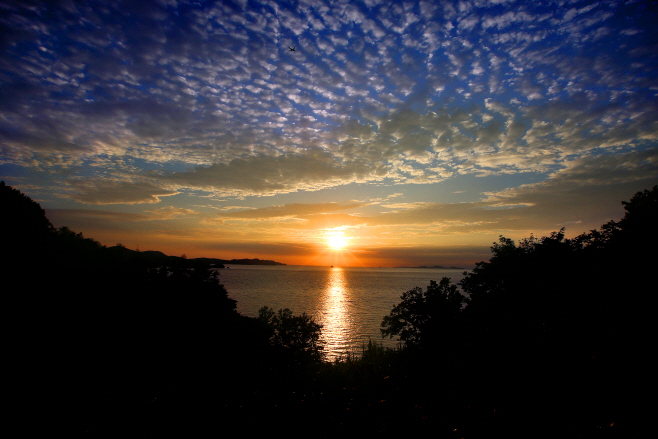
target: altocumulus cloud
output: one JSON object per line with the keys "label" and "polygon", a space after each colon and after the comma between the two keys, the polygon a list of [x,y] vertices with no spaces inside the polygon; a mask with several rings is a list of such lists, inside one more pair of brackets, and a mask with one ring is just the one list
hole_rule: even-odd
{"label": "altocumulus cloud", "polygon": [[[548,180],[502,191],[485,193],[483,199],[475,202],[441,203],[430,202],[396,203],[379,201],[343,203],[297,204],[274,206],[219,214],[217,218],[247,221],[278,221],[282,218],[303,220],[304,224],[295,227],[308,229],[337,227],[343,224],[346,228],[401,226],[431,226],[432,233],[461,234],[477,232],[486,232],[552,230],[569,223],[586,223],[594,227],[598,226],[598,219],[589,219],[588,212],[608,212],[612,218],[621,215],[621,205],[619,201],[626,198],[638,184],[649,187],[655,180],[651,177],[658,174],[658,160],[649,150],[618,155],[610,155],[603,159],[599,157],[585,157],[569,162],[566,168],[556,172]],[[378,204],[383,211],[377,214],[353,214],[361,208]],[[349,210],[350,214],[336,213]],[[568,230],[572,235],[580,232]]]}
{"label": "altocumulus cloud", "polygon": [[118,182],[106,180],[88,180],[84,181],[71,181],[70,184],[76,191],[72,198],[86,204],[128,204],[157,203],[161,201],[159,197],[175,195],[177,192],[164,189],[148,182]]}
{"label": "altocumulus cloud", "polygon": [[356,181],[369,180],[369,176],[377,175],[378,166],[372,167],[362,159],[338,160],[330,154],[321,150],[302,151],[300,153],[291,153],[274,156],[261,155],[235,159],[226,164],[216,164],[206,167],[198,167],[191,171],[175,173],[161,177],[162,181],[179,185],[183,187],[196,187],[223,192],[248,195],[282,193],[300,190],[315,190]]}
{"label": "altocumulus cloud", "polygon": [[247,219],[263,219],[289,217],[306,217],[310,215],[319,215],[339,211],[355,209],[366,206],[371,203],[360,202],[355,203],[331,203],[309,204],[302,204],[298,203],[286,205],[271,206],[263,208],[246,210],[242,211],[218,214],[219,217]]}
{"label": "altocumulus cloud", "polygon": [[[577,218],[576,207],[623,199],[658,180],[656,165],[658,69],[656,12],[651,2],[597,1],[411,1],[400,4],[394,2],[301,0],[296,2],[126,1],[8,1],[0,3],[0,172],[4,179],[35,188],[52,204],[63,198],[90,205],[176,203],[175,208],[192,209],[202,192],[216,210],[249,197],[286,196],[313,191],[339,191],[363,185],[398,193],[414,185],[440,185],[467,178],[480,200],[442,205],[429,196],[420,201],[411,188],[388,213],[333,211],[327,203],[324,222],[310,214],[292,213],[290,218],[304,219],[303,225],[347,222],[353,227],[370,225],[422,224],[462,231],[497,227],[520,228],[523,219],[547,226]],[[274,207],[242,214],[265,221],[302,204],[290,198]],[[487,185],[495,178],[508,178],[506,186],[492,191]],[[216,218],[238,220],[238,213]],[[319,199],[308,211],[323,204]],[[388,195],[381,191],[370,199]]]}

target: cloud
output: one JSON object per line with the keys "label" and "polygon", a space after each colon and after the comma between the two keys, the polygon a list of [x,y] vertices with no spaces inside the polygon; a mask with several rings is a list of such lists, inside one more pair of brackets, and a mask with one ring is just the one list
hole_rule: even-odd
{"label": "cloud", "polygon": [[604,155],[592,156],[570,162],[567,167],[554,173],[545,181],[491,193],[480,201],[465,203],[402,202],[381,204],[391,210],[375,215],[361,215],[352,217],[351,226],[364,225],[371,227],[396,227],[418,225],[429,227],[426,232],[436,235],[448,235],[474,233],[501,233],[526,234],[534,231],[538,234],[548,233],[570,223],[581,222],[585,227],[596,228],[609,219],[620,219],[623,214],[620,202],[629,199],[636,192],[652,186],[658,179],[658,151],[654,148],[639,152],[633,152],[618,156]]}
{"label": "cloud", "polygon": [[216,164],[206,167],[198,167],[191,171],[174,173],[161,178],[162,181],[186,187],[197,187],[229,194],[262,195],[291,192],[299,190],[315,190],[361,180],[369,180],[377,178],[377,172],[385,169],[380,166],[372,166],[363,160],[357,158],[347,159],[340,161],[325,151],[319,150],[309,150],[296,154],[289,154],[278,156],[258,156],[236,159],[226,164]]}
{"label": "cloud", "polygon": [[237,241],[228,240],[210,243],[200,243],[196,246],[206,252],[212,251],[224,253],[237,252],[243,255],[259,255],[262,259],[262,255],[268,255],[268,257],[303,257],[309,259],[317,255],[317,245],[310,243],[296,243],[294,244],[282,242],[267,243],[250,241]]}
{"label": "cloud", "polygon": [[144,211],[149,214],[149,220],[165,220],[175,218],[188,217],[193,216],[197,216],[200,214],[198,212],[191,209],[181,208],[177,208],[169,206],[163,208],[151,210]]}
{"label": "cloud", "polygon": [[131,222],[146,221],[150,219],[150,215],[111,211],[106,211],[93,209],[47,209],[48,218],[58,223],[69,224],[73,221],[95,221],[119,223],[120,222]]}
{"label": "cloud", "polygon": [[[225,221],[249,221],[256,227],[256,222],[267,222],[264,230],[277,224],[277,234],[287,235],[341,227],[345,230],[360,230],[355,236],[377,236],[397,245],[405,243],[414,247],[430,240],[437,243],[451,236],[473,236],[477,234],[491,236],[502,234],[518,239],[533,233],[542,235],[566,226],[572,235],[597,227],[610,219],[619,219],[623,214],[620,201],[629,199],[635,192],[651,186],[658,178],[657,154],[655,148],[640,152],[631,152],[621,156],[599,155],[573,161],[565,168],[552,174],[549,179],[541,182],[489,193],[479,201],[450,203],[422,202],[409,202],[381,203],[382,211],[378,213],[363,210],[376,204],[372,202],[303,204],[299,203],[224,213],[217,217]],[[281,219],[294,220],[294,223],[282,224]]]}
{"label": "cloud", "polygon": [[[338,227],[343,220],[348,227],[408,228],[409,237],[427,233],[451,234],[550,227],[570,221],[586,221],[578,209],[584,205],[596,210],[655,178],[656,113],[655,28],[640,4],[562,2],[550,5],[478,0],[449,2],[359,3],[302,1],[293,6],[271,1],[228,3],[111,3],[100,9],[83,4],[14,3],[1,5],[0,68],[4,85],[0,90],[0,171],[10,176],[37,175],[51,184],[51,199],[62,196],[88,205],[166,203],[166,196],[181,194],[178,205],[143,212],[149,218],[197,218],[185,195],[197,188],[215,197],[288,196],[324,189],[345,191],[362,184],[399,193],[413,183],[417,190],[478,175],[487,197],[476,202],[440,204],[432,195],[402,198],[394,211],[375,215],[371,205],[289,202],[271,207],[229,212],[211,219],[198,213],[198,220],[228,224],[241,222],[296,221],[299,227]],[[485,187],[493,176],[512,182],[507,189],[494,191]],[[610,194],[595,195],[603,186]]]}
{"label": "cloud", "polygon": [[219,214],[221,218],[252,219],[267,219],[289,217],[305,218],[311,215],[320,215],[338,211],[355,209],[369,205],[370,203],[361,202],[359,203],[330,203],[308,204],[297,203],[284,205],[279,205],[233,212]]}
{"label": "cloud", "polygon": [[71,196],[75,200],[85,204],[94,204],[98,205],[109,204],[140,204],[144,203],[151,204],[160,202],[160,197],[175,195],[179,192],[164,189],[151,183],[145,182],[141,182],[134,183],[97,180],[75,180],[70,182],[71,187],[75,189],[75,193]]}
{"label": "cloud", "polygon": [[487,260],[491,257],[490,246],[481,246],[464,245],[460,246],[415,246],[411,248],[370,247],[358,255],[363,258],[367,258],[370,264],[376,265],[378,260],[386,264],[390,264],[390,261],[397,261],[397,265],[408,266],[421,266],[442,265],[448,267],[453,266],[457,266],[461,268],[471,268],[475,261]]}
{"label": "cloud", "polygon": [[[127,227],[134,228],[140,228],[145,227],[142,225],[155,221],[164,221],[177,218],[196,217],[200,217],[200,213],[190,209],[167,207],[165,208],[145,211],[145,213],[132,213],[116,211],[92,209],[46,209],[47,216],[52,222],[56,226],[66,225],[76,231],[83,230],[91,230],[97,232],[102,229],[105,234],[109,230],[121,230]],[[152,230],[146,230],[145,235],[152,233]],[[91,236],[97,236],[96,232]],[[189,231],[185,235],[190,235]]]}

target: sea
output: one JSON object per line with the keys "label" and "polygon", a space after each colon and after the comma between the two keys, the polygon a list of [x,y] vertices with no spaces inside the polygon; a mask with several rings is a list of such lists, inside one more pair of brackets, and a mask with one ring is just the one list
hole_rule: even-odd
{"label": "sea", "polygon": [[443,277],[449,277],[454,284],[464,277],[465,269],[409,268],[373,268],[351,267],[234,265],[219,270],[220,281],[225,287],[230,297],[237,300],[237,311],[246,316],[257,317],[259,308],[266,306],[276,310],[288,308],[296,315],[303,313],[310,315],[319,323],[323,325],[321,338],[324,348],[325,360],[332,361],[349,354],[360,355],[363,347],[371,340],[386,347],[398,347],[399,341],[395,338],[381,338],[380,327],[382,320],[400,300],[401,294],[416,287],[426,288],[432,280],[439,282]]}

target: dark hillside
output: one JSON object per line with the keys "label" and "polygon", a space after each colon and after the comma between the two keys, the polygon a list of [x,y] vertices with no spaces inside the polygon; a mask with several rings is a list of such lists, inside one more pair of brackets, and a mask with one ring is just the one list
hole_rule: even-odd
{"label": "dark hillside", "polygon": [[[171,258],[159,252],[134,252],[121,247],[108,248],[65,227],[55,231],[38,204],[3,182],[0,187],[2,262],[0,274],[3,286],[4,308],[12,330],[7,345],[8,374],[20,382],[13,406],[37,413],[49,422],[52,430],[75,435],[86,432],[93,436],[122,432],[135,425],[138,431],[160,431],[159,427],[150,425],[144,409],[161,400],[166,407],[152,416],[169,416],[174,420],[189,408],[199,409],[199,402],[211,394],[214,402],[207,409],[214,409],[236,392],[235,388],[260,363],[244,346],[258,347],[257,325],[239,315],[214,271],[177,264],[182,258]],[[232,333],[231,337],[217,336]]]}
{"label": "dark hillside", "polygon": [[24,262],[29,262],[32,257],[39,257],[39,253],[47,252],[54,229],[40,205],[17,190],[6,185],[3,180],[0,184],[0,198],[2,202],[2,209],[0,215],[0,225],[2,249],[1,262],[3,266],[20,264]]}
{"label": "dark hillside", "polygon": [[542,238],[529,237],[517,243],[502,236],[491,248],[491,259],[480,262],[459,284],[467,300],[447,278],[407,292],[382,323],[383,334],[399,337],[403,347],[391,351],[371,342],[362,355],[331,364],[321,362],[320,328],[311,317],[263,307],[257,319],[240,316],[220,281],[217,270],[208,270],[211,259],[191,260],[154,251],[138,252],[118,246],[108,248],[65,227],[55,231],[36,202],[4,184],[0,185],[3,302],[9,328],[6,346],[8,376],[19,384],[9,397],[14,415],[32,414],[23,431],[33,432],[37,418],[52,431],[75,436],[140,436],[230,434],[237,428],[249,435],[270,434],[279,428],[287,437],[352,435],[458,437],[484,438],[491,437],[637,437],[643,420],[650,419],[649,406],[636,394],[650,388],[653,338],[649,301],[654,280],[658,187],[638,193],[625,203],[626,216],[570,240],[561,230]]}

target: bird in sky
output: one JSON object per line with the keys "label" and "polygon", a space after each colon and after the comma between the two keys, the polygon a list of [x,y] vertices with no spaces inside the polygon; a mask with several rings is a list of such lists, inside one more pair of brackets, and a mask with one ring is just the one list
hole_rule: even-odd
{"label": "bird in sky", "polygon": [[292,48],[290,46],[288,47],[290,51],[295,51],[296,47],[296,46]]}

